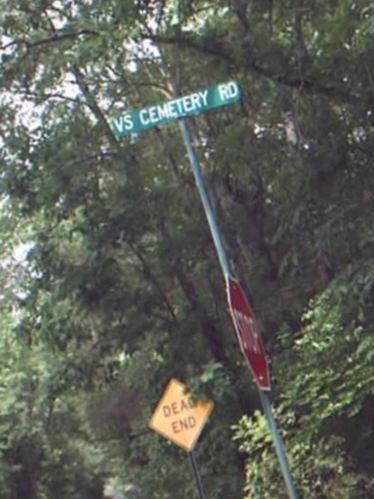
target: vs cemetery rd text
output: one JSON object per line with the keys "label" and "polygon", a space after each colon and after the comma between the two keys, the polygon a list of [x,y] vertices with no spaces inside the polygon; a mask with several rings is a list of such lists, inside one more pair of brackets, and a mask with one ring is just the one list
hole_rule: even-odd
{"label": "vs cemetery rd text", "polygon": [[162,103],[132,111],[130,111],[112,119],[111,123],[114,134],[119,138],[146,129],[162,124],[168,123],[179,118],[200,113],[206,110],[232,103],[240,98],[240,88],[236,82],[232,81],[230,82],[217,85]]}

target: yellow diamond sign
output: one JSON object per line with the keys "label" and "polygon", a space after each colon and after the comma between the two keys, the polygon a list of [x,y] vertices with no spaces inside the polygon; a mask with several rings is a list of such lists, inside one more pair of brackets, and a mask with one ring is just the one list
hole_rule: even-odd
{"label": "yellow diamond sign", "polygon": [[213,402],[209,401],[204,401],[192,402],[190,398],[186,393],[186,386],[182,383],[175,379],[171,379],[168,384],[153,414],[149,423],[149,427],[182,448],[189,453],[192,450],[213,408]]}

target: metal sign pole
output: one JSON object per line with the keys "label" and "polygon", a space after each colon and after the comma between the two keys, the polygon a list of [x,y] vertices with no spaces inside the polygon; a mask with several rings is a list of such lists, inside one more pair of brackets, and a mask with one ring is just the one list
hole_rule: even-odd
{"label": "metal sign pole", "polygon": [[193,147],[189,131],[185,119],[180,119],[178,122],[181,131],[196,183],[204,209],[216,249],[223,274],[226,279],[230,274],[229,266],[226,254],[223,246],[213,210],[207,193],[204,184],[201,172],[199,161]]}
{"label": "metal sign pole", "polygon": [[191,450],[188,454],[190,462],[192,473],[194,476],[196,483],[198,491],[199,497],[199,499],[205,499],[205,497],[203,489],[200,475],[198,469],[195,457],[193,450]]}
{"label": "metal sign pole", "polygon": [[[221,239],[219,230],[211,204],[207,193],[205,187],[201,172],[199,161],[193,147],[189,131],[186,123],[184,119],[180,119],[178,122],[197,186],[203,205],[218,256],[221,268],[225,278],[231,277],[228,261]],[[289,468],[287,459],[281,438],[278,432],[276,424],[273,415],[270,402],[265,391],[258,389],[261,402],[275,447],[281,470],[287,489],[290,499],[298,499],[298,497]],[[193,461],[193,456],[190,452],[191,464]]]}
{"label": "metal sign pole", "polygon": [[261,402],[268,424],[269,428],[275,447],[278,459],[286,486],[290,499],[298,499],[298,495],[291,474],[287,457],[285,453],[282,441],[277,429],[276,423],[273,414],[269,398],[268,393],[260,389],[258,389]]}

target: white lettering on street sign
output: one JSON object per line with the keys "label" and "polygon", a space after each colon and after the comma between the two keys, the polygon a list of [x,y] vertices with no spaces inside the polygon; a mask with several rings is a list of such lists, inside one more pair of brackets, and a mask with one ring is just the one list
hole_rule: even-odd
{"label": "white lettering on street sign", "polygon": [[[240,330],[240,337],[243,338],[243,346],[251,351],[256,354],[260,354],[262,353],[260,345],[259,340],[257,329],[253,319],[249,316],[245,315],[239,310],[233,310],[233,314],[238,327]],[[250,330],[253,332],[252,335],[245,335],[245,330]]]}
{"label": "white lettering on street sign", "polygon": [[200,91],[194,92],[188,95],[176,98],[164,103],[158,104],[132,111],[126,112],[112,119],[111,124],[113,132],[118,138],[147,129],[151,127],[171,122],[179,118],[200,113],[204,111],[229,104],[238,100],[241,97],[239,85],[234,81],[213,86]]}
{"label": "white lettering on street sign", "polygon": [[229,308],[232,317],[240,348],[253,374],[254,380],[261,390],[270,390],[270,379],[266,352],[257,326],[253,312],[249,304],[244,291],[239,282],[231,277],[227,277],[226,283]]}

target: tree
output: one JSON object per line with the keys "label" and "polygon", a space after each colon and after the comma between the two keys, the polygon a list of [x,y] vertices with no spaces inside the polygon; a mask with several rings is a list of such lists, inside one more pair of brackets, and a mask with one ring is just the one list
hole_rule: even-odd
{"label": "tree", "polygon": [[[292,463],[307,463],[297,480],[305,494],[327,497],[343,487],[351,497],[364,497],[370,488],[370,473],[363,458],[369,435],[370,388],[360,377],[370,377],[370,340],[366,336],[372,323],[368,301],[371,285],[369,244],[372,238],[368,222],[371,212],[370,172],[372,135],[371,12],[368,2],[238,1],[99,2],[36,2],[31,6],[20,0],[3,6],[1,50],[2,123],[1,186],[9,209],[0,226],[9,241],[2,258],[11,256],[19,222],[30,249],[16,279],[23,293],[4,297],[4,336],[0,351],[6,361],[0,370],[0,384],[6,394],[0,406],[8,419],[1,420],[3,487],[9,497],[33,496],[37,497],[99,497],[107,480],[122,481],[129,497],[191,497],[186,463],[179,451],[146,430],[148,417],[168,378],[174,375],[189,383],[195,392],[213,397],[217,407],[197,451],[209,497],[240,497],[245,465],[247,497],[282,495],[281,483],[261,419],[254,411],[259,404],[234,340],[215,254],[176,124],[118,142],[110,129],[110,118],[123,109],[138,107],[170,98],[173,86],[181,93],[235,77],[245,96],[239,104],[188,119],[226,245],[237,274],[250,285],[250,294],[272,361],[274,398]],[[347,358],[355,359],[356,370],[335,376],[319,369],[321,356],[341,371]],[[362,422],[362,433],[356,448],[350,438],[351,424]],[[239,454],[230,426],[237,423],[235,432],[249,458]],[[13,283],[11,274],[6,276],[4,286]],[[336,460],[337,447],[345,452]],[[305,378],[306,361],[311,375]]]}

